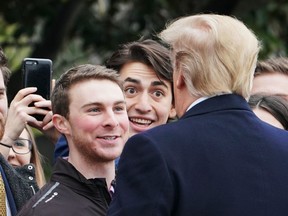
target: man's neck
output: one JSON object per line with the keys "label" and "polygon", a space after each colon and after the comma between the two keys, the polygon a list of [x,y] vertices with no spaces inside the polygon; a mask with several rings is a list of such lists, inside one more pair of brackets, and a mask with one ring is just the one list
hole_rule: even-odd
{"label": "man's neck", "polygon": [[90,161],[86,159],[88,158],[81,158],[74,156],[70,151],[70,154],[68,158],[68,162],[72,164],[86,179],[103,178],[107,179],[106,180],[107,186],[109,188],[112,181],[115,177],[115,162],[113,161],[108,162]]}

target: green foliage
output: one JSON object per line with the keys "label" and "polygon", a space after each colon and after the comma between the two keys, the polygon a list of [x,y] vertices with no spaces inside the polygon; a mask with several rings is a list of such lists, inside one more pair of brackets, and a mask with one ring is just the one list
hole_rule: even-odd
{"label": "green foliage", "polygon": [[288,20],[288,2],[280,3],[271,2],[263,7],[257,9],[248,13],[245,17],[246,22],[255,32],[258,37],[262,43],[262,50],[260,54],[260,58],[264,59],[270,56],[287,56],[288,48],[288,30],[287,26]]}
{"label": "green foliage", "polygon": [[[154,37],[169,21],[178,17],[199,13],[211,12],[230,15],[235,15],[251,28],[262,42],[263,48],[260,54],[260,58],[266,58],[273,55],[281,55],[286,56],[288,51],[288,3],[283,0],[255,0],[251,2],[247,0],[240,1],[222,0],[204,0],[200,1],[192,0],[184,0],[178,1],[170,0],[56,0],[9,0],[0,2],[0,43],[9,59],[10,68],[14,73],[10,82],[9,91],[14,96],[20,87],[20,68],[23,57],[34,57],[51,58],[53,62],[54,79],[58,77],[67,69],[75,65],[85,63],[102,64],[105,60],[120,44],[136,40],[142,37]],[[242,7],[238,6],[242,3]]]}
{"label": "green foliage", "polygon": [[2,18],[4,17],[0,17],[0,44],[4,45],[4,50],[5,54],[9,57],[9,65],[11,70],[13,71],[17,69],[20,65],[22,60],[31,50],[30,46],[28,46],[28,37],[24,35],[21,35],[21,37],[14,37],[15,33],[19,27],[18,23],[9,24]]}
{"label": "green foliage", "polygon": [[240,14],[240,18],[252,28],[261,40],[263,45],[262,58],[272,55],[287,55],[287,40],[288,2],[274,1],[256,8],[245,7],[250,10],[237,11],[237,2],[230,3],[224,0],[215,2],[214,0],[197,1],[149,0],[144,1],[140,0],[87,0],[83,1],[67,0],[46,0],[42,1],[32,0],[11,0],[0,3],[0,11],[2,15],[0,19],[0,42],[9,58],[12,71],[17,71],[23,57],[34,55],[38,57],[50,57],[54,62],[55,70],[57,74],[76,63],[81,62],[89,62],[102,63],[118,45],[130,41],[136,40],[143,36],[152,37],[163,28],[168,21],[180,16],[208,11],[213,12],[223,11]]}

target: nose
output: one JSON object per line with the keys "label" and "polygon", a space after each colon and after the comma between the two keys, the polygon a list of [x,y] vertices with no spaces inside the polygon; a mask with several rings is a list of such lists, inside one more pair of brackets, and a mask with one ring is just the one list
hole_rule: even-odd
{"label": "nose", "polygon": [[108,111],[106,115],[104,116],[103,125],[105,127],[115,127],[119,125],[118,119],[117,118],[114,112],[111,110],[112,111]]}
{"label": "nose", "polygon": [[137,112],[142,113],[149,113],[152,109],[151,103],[152,105],[151,99],[148,93],[142,93],[137,99],[136,103],[135,104],[135,108]]}
{"label": "nose", "polygon": [[13,148],[10,148],[8,158],[8,162],[10,158],[11,159],[15,157],[15,152],[11,149]]}

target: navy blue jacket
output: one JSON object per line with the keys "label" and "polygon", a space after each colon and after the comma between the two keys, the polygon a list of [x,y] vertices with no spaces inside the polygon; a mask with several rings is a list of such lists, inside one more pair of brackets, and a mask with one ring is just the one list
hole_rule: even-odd
{"label": "navy blue jacket", "polygon": [[183,216],[269,216],[273,215],[281,216],[288,215],[288,132],[271,126],[257,118],[243,98],[232,94],[213,97],[198,104],[187,112],[178,121],[154,128],[131,137],[126,144],[119,163],[117,177],[116,192],[108,211],[109,216],[131,215],[144,216],[176,215]]}

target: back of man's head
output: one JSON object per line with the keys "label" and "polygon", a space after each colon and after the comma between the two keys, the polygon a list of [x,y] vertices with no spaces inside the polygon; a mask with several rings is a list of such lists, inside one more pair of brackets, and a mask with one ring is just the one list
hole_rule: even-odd
{"label": "back of man's head", "polygon": [[202,14],[182,18],[177,20],[170,25],[165,30],[161,32],[159,36],[165,41],[173,47],[173,51],[174,71],[182,71],[186,85],[192,95],[199,96],[208,96],[226,93],[236,93],[248,99],[250,93],[254,71],[255,70],[258,53],[260,48],[259,43],[255,35],[240,21],[231,17],[212,14]]}

